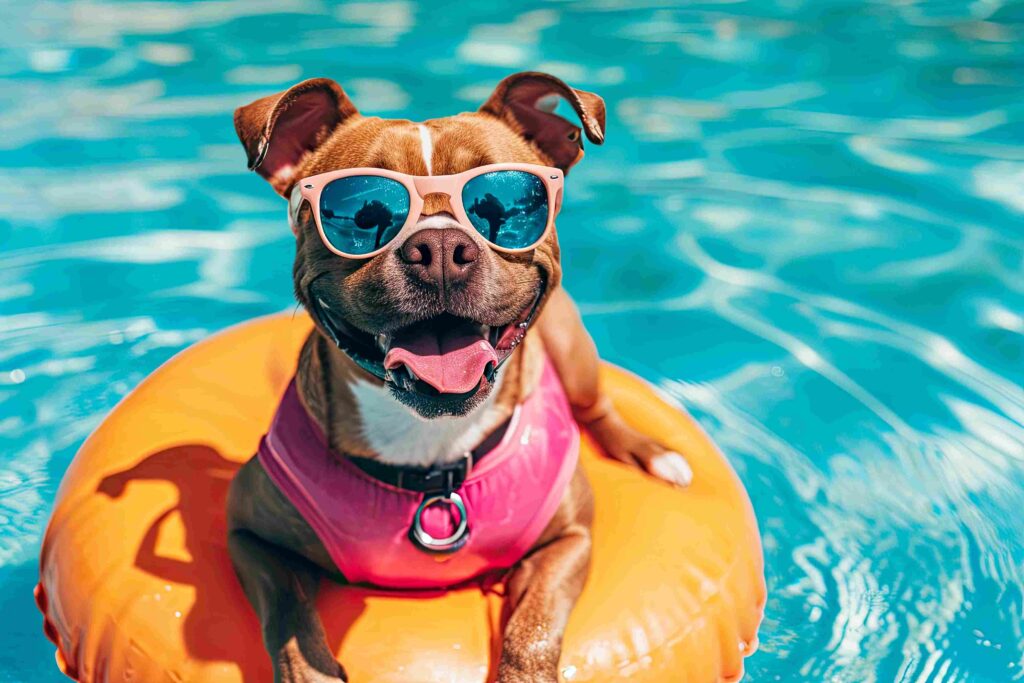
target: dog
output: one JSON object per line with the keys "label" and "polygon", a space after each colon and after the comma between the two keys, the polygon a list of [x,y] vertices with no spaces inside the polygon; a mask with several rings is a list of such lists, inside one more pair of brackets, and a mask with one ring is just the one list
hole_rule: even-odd
{"label": "dog", "polygon": [[[597,351],[561,281],[560,251],[553,223],[562,201],[563,174],[583,158],[583,136],[599,146],[605,137],[605,101],[545,73],[525,72],[506,77],[477,111],[419,123],[363,116],[335,81],[318,77],[237,109],[234,123],[251,167],[289,202],[289,221],[297,242],[293,273],[295,295],[316,323],[301,351],[295,378],[261,450],[234,477],[228,498],[229,552],[238,578],[258,617],[277,682],[347,681],[345,670],[330,651],[313,601],[321,578],[372,583],[389,561],[355,557],[378,550],[345,540],[387,520],[362,521],[363,495],[388,497],[405,505],[396,527],[410,535],[388,538],[386,549],[407,558],[430,557],[430,566],[462,568],[441,579],[468,580],[482,566],[465,541],[484,549],[511,529],[521,557],[506,557],[506,615],[497,679],[500,683],[556,681],[563,631],[589,571],[593,495],[573,452],[575,423],[583,426],[607,455],[681,487],[692,479],[685,458],[626,425],[600,387]],[[551,214],[536,244],[499,248],[505,215],[527,216],[526,198],[511,208],[500,196],[500,183],[467,205],[466,188],[479,169],[527,168],[509,177],[532,188],[531,200]],[[539,529],[500,520],[485,528],[473,518],[483,504],[515,505],[494,492],[454,511],[462,484],[489,467],[538,500],[527,504],[548,510]],[[326,203],[319,180],[350,169],[377,169],[387,176],[370,184],[404,183],[419,212],[404,219],[384,200],[363,198],[347,216],[343,204]],[[571,415],[541,447],[557,448],[557,456],[519,454],[516,446],[495,446],[512,430],[528,443],[521,413],[529,412],[541,421]],[[517,478],[537,469],[514,464],[530,456],[552,472],[520,486]],[[560,99],[571,105],[582,127],[553,112]],[[501,467],[488,463],[489,448],[510,451]],[[356,231],[371,255],[349,257]],[[396,575],[398,587],[414,586],[417,576]],[[336,474],[348,483],[325,489]],[[423,531],[428,517],[434,520],[434,532]],[[334,510],[349,503],[357,513]],[[341,535],[331,524],[347,525]]]}

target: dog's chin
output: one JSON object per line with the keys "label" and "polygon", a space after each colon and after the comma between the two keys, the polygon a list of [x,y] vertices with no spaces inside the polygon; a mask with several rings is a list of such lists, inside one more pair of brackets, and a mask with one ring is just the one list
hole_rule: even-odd
{"label": "dog's chin", "polygon": [[411,409],[424,419],[433,419],[445,417],[460,417],[470,414],[484,403],[493,390],[495,383],[482,376],[479,382],[471,391],[463,393],[440,393],[433,389],[416,388],[406,389],[391,381],[385,381],[392,396],[401,403]]}
{"label": "dog's chin", "polygon": [[393,397],[425,419],[464,416],[478,408],[494,390],[498,370],[523,340],[537,312],[545,290],[543,277],[530,303],[510,320],[489,324],[444,312],[374,333],[352,324],[327,290],[314,281],[309,290],[310,307],[321,331],[365,371],[382,379]]}

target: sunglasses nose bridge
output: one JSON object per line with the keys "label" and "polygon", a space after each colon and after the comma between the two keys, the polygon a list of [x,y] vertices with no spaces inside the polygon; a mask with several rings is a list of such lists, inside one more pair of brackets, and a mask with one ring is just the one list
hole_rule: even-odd
{"label": "sunglasses nose bridge", "polygon": [[450,178],[441,176],[423,176],[414,178],[413,182],[417,192],[422,198],[432,194],[437,194],[452,195],[452,183]]}
{"label": "sunglasses nose bridge", "polygon": [[421,213],[426,216],[444,212],[453,213],[453,184],[450,177],[427,176],[414,178],[413,182],[417,192],[423,200],[423,208]]}

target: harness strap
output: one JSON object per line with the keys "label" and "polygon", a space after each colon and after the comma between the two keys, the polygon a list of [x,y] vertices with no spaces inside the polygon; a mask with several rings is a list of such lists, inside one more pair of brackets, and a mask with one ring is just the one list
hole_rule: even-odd
{"label": "harness strap", "polygon": [[469,475],[476,461],[484,456],[468,452],[463,457],[455,462],[427,467],[396,466],[365,458],[349,456],[349,460],[365,473],[374,478],[396,488],[428,494],[447,496],[460,488]]}

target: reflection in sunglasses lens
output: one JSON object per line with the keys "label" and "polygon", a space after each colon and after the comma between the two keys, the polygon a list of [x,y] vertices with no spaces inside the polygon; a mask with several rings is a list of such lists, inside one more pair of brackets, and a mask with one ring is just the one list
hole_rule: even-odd
{"label": "reflection in sunglasses lens", "polygon": [[495,171],[478,176],[467,182],[463,189],[462,198],[466,212],[473,225],[482,236],[495,245],[508,249],[521,249],[534,245],[544,233],[548,219],[548,195],[543,182],[535,175],[522,171]]}
{"label": "reflection in sunglasses lens", "polygon": [[368,254],[386,245],[398,234],[405,222],[409,212],[410,203],[408,191],[402,184],[392,179],[378,176],[352,176],[331,181],[323,190],[320,197],[320,215],[323,231],[329,243],[337,250],[354,255]]}

